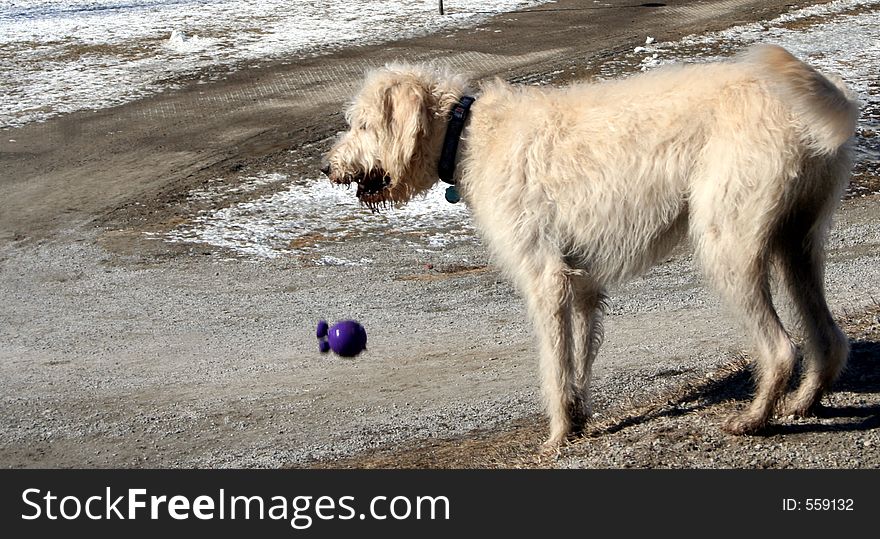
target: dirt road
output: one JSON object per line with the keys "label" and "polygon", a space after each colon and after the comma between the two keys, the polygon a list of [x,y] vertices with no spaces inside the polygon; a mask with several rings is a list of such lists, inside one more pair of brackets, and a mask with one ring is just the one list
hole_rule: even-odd
{"label": "dirt road", "polygon": [[[489,263],[480,242],[456,243],[439,255],[397,249],[399,238],[361,238],[339,247],[355,260],[367,253],[373,261],[368,267],[320,266],[292,258],[253,261],[198,244],[169,244],[156,236],[189,219],[200,209],[231,204],[281,188],[273,184],[213,200],[194,202],[187,193],[220,178],[228,188],[249,172],[278,171],[311,179],[331,136],[342,127],[341,108],[366,67],[397,59],[442,61],[480,78],[498,75],[516,81],[560,82],[590,75],[599,61],[643,42],[647,34],[663,40],[772,16],[785,9],[785,1],[671,1],[658,8],[614,1],[605,9],[565,0],[529,12],[502,15],[483,27],[240,71],[216,83],[197,84],[113,109],[76,113],[0,134],[0,465],[13,467],[280,466],[321,464],[367,466],[809,466],[876,467],[880,405],[875,368],[880,331],[870,285],[880,281],[878,199],[870,196],[845,203],[830,243],[828,283],[834,309],[849,322],[856,356],[828,417],[785,424],[767,440],[724,436],[716,427],[720,417],[747,399],[747,381],[736,368],[745,348],[737,330],[702,286],[686,251],[615,294],[595,383],[601,421],[596,432],[549,462],[534,460],[534,446],[542,433],[533,346],[519,298]],[[313,334],[316,319],[359,318],[370,331],[370,351],[352,362],[318,355]],[[731,380],[728,390],[705,383],[709,375]]]}

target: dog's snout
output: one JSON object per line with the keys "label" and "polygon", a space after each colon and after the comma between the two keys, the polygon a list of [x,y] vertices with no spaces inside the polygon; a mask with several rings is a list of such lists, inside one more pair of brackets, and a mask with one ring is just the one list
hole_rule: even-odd
{"label": "dog's snout", "polygon": [[330,177],[331,167],[329,163],[324,163],[320,169],[322,173],[326,176]]}

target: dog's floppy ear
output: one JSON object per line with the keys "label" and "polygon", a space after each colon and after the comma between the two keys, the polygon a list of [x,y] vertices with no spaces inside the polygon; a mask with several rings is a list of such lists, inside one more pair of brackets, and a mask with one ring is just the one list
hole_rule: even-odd
{"label": "dog's floppy ear", "polygon": [[388,88],[385,93],[383,106],[386,140],[382,141],[384,157],[382,165],[393,179],[403,179],[412,169],[418,157],[417,151],[425,136],[429,120],[429,94],[423,85],[414,80],[404,80]]}

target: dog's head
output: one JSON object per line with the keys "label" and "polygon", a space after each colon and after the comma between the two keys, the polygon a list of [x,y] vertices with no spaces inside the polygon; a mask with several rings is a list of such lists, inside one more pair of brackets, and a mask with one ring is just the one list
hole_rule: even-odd
{"label": "dog's head", "polygon": [[322,170],[334,184],[357,184],[357,199],[375,211],[387,203],[402,203],[427,190],[438,180],[437,167],[448,116],[453,106],[464,92],[465,84],[460,78],[447,76],[429,68],[409,66],[388,66],[370,73],[345,115],[349,130],[343,134],[329,152]]}

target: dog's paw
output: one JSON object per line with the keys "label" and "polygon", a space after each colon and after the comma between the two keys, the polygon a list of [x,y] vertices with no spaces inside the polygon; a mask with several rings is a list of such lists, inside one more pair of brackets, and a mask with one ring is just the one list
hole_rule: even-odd
{"label": "dog's paw", "polygon": [[572,419],[571,426],[566,438],[579,438],[583,436],[587,430],[591,422],[591,416],[585,415],[581,416],[574,416]]}
{"label": "dog's paw", "polygon": [[538,451],[538,457],[542,460],[551,460],[557,458],[561,455],[561,445],[546,442],[542,443]]}
{"label": "dog's paw", "polygon": [[744,435],[755,434],[766,428],[768,423],[767,418],[746,413],[732,416],[726,420],[722,426],[722,430],[730,434],[737,435]]}
{"label": "dog's paw", "polygon": [[792,416],[796,418],[803,418],[817,416],[823,409],[821,402],[824,391],[820,390],[810,390],[802,386],[799,391],[792,395],[788,396],[783,407],[783,416],[787,417]]}
{"label": "dog's paw", "polygon": [[819,402],[812,400],[806,402],[795,400],[788,403],[784,406],[782,415],[785,417],[804,418],[821,416],[824,408]]}
{"label": "dog's paw", "polygon": [[569,434],[565,431],[554,432],[551,432],[551,434],[548,439],[541,444],[540,453],[543,456],[558,456],[563,446],[567,445]]}

